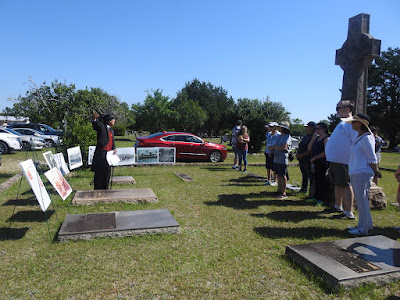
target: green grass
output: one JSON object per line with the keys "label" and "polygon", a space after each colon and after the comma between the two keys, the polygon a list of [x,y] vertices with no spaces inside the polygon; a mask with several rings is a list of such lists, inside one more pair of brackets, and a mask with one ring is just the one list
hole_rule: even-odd
{"label": "green grass", "polygon": [[[70,198],[63,202],[50,186],[47,187],[54,205],[50,207],[49,225],[51,236],[54,240],[66,214],[168,208],[181,226],[180,235],[161,235],[60,243],[55,241],[50,242],[46,223],[25,179],[22,180],[18,201],[15,201],[20,183],[1,193],[0,218],[0,278],[1,299],[15,299],[93,298],[100,299],[330,299],[387,299],[391,296],[400,296],[399,281],[382,287],[367,285],[352,291],[332,291],[319,279],[301,270],[286,259],[284,254],[286,245],[337,240],[351,237],[344,228],[357,222],[336,220],[322,213],[323,209],[307,205],[303,200],[305,194],[293,194],[286,201],[275,200],[274,187],[264,187],[263,182],[230,169],[231,157],[223,164],[186,166],[120,167],[115,169],[115,176],[132,175],[136,181],[135,188],[152,188],[159,199],[158,204],[98,204],[91,206],[68,206]],[[386,210],[372,212],[375,228],[371,234],[382,234],[399,241],[400,237],[390,227],[400,225],[400,211],[389,204]],[[74,190],[91,189],[92,173],[86,169],[79,169],[68,180]],[[395,202],[396,188],[393,172],[383,171],[383,178],[380,182],[390,203]],[[13,165],[26,157],[20,153],[4,156],[0,174],[12,174],[20,168]],[[288,169],[292,180],[300,182],[300,173],[298,167],[292,167]],[[172,172],[183,172],[194,178],[193,182],[183,182]],[[249,157],[250,163],[263,163],[264,155],[253,155]],[[249,171],[261,175],[265,174],[265,168],[250,166]],[[128,185],[114,185],[114,188],[132,188]],[[11,238],[6,233],[11,223]],[[119,143],[131,141],[118,141],[117,147],[125,147]],[[4,166],[8,166],[10,171],[4,170]]]}

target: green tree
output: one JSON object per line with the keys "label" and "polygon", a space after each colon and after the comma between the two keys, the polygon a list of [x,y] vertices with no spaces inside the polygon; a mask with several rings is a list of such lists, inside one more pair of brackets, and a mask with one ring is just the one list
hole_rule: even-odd
{"label": "green tree", "polygon": [[333,131],[335,128],[341,121],[340,117],[335,113],[328,116],[328,127],[330,132],[334,132]]}
{"label": "green tree", "polygon": [[376,59],[374,64],[369,67],[368,88],[368,99],[367,112],[371,119],[371,124],[379,127],[382,135],[389,140],[389,148],[392,149],[398,145],[400,141],[400,56],[400,48],[388,48],[388,50],[382,52],[380,58]]}
{"label": "green tree", "polygon": [[220,87],[215,86],[209,82],[201,82],[197,79],[195,79],[191,82],[187,82],[182,90],[177,94],[177,101],[180,101],[179,97],[186,97],[189,99],[194,101],[206,112],[207,116],[204,127],[210,136],[214,133],[219,134],[221,130],[226,129],[231,127],[231,115],[233,111],[234,103],[233,99],[227,95],[227,91]]}
{"label": "green tree", "polygon": [[188,132],[195,133],[204,125],[207,118],[207,114],[203,108],[195,101],[189,98],[185,92],[179,92],[177,98],[173,100],[172,107],[173,112],[172,115],[173,122],[173,126],[175,130]]}
{"label": "green tree", "polygon": [[158,89],[152,91],[153,95],[148,92],[145,100],[143,104],[136,104],[132,105],[132,110],[135,115],[136,119],[136,130],[142,130],[149,131],[153,133],[160,131],[168,130],[170,128],[172,112],[171,107],[171,102],[168,96],[163,96],[161,91]]}
{"label": "green tree", "polygon": [[236,106],[235,113],[238,119],[242,119],[244,124],[248,126],[250,139],[249,147],[253,149],[254,153],[260,151],[265,140],[265,135],[266,131],[265,126],[268,122],[276,121],[274,122],[288,121],[290,120],[289,113],[280,102],[271,102],[268,97],[264,101],[256,99],[252,99],[244,98],[238,99]]}
{"label": "green tree", "polygon": [[291,135],[294,136],[304,136],[306,133],[303,121],[301,119],[297,118],[293,119],[292,119],[290,123]]}

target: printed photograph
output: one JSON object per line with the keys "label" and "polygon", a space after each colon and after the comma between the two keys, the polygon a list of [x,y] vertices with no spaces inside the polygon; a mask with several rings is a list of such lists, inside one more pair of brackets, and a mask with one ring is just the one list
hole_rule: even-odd
{"label": "printed photograph", "polygon": [[69,164],[70,171],[71,170],[77,168],[83,165],[82,157],[81,153],[80,148],[78,145],[77,147],[75,147],[67,149]]}
{"label": "printed photograph", "polygon": [[158,148],[137,148],[137,163],[140,164],[145,164],[158,163]]}
{"label": "printed photograph", "polygon": [[57,167],[56,167],[44,173],[46,174],[45,175],[49,181],[58,193],[63,200],[64,200],[72,193],[72,189],[71,187],[63,176],[60,171]]}
{"label": "printed photograph", "polygon": [[43,153],[43,157],[44,157],[47,164],[50,170],[51,169],[55,167],[57,167],[57,164],[55,160],[51,151],[46,151],[48,152]]}
{"label": "printed photograph", "polygon": [[159,163],[175,163],[176,159],[176,148],[164,147],[159,147]]}

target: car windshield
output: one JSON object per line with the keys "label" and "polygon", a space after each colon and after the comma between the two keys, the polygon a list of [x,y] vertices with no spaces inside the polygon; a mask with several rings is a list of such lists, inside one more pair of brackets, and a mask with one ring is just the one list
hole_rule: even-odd
{"label": "car windshield", "polygon": [[160,136],[164,134],[165,133],[160,132],[159,133],[155,133],[147,136],[147,138],[152,138]]}
{"label": "car windshield", "polygon": [[44,132],[47,132],[54,131],[56,130],[47,125],[43,124],[38,124],[40,130]]}
{"label": "car windshield", "polygon": [[22,134],[12,129],[6,128],[8,129],[4,129],[11,133],[17,135],[21,136]]}

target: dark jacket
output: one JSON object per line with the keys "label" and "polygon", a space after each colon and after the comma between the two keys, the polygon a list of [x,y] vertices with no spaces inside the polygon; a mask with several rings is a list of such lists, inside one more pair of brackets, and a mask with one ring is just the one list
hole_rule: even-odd
{"label": "dark jacket", "polygon": [[[108,144],[109,140],[108,134],[107,125],[97,120],[92,121],[92,125],[93,129],[97,132],[97,147],[95,148],[99,148],[101,149],[105,147]],[[114,133],[112,128],[110,126],[110,130],[112,134],[113,138],[113,142],[112,149],[115,149]]]}

